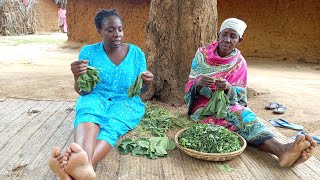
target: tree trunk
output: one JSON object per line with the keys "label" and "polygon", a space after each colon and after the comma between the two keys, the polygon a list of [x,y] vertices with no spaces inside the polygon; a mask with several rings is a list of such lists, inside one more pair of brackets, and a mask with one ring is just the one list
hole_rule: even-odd
{"label": "tree trunk", "polygon": [[154,74],[154,84],[146,98],[154,98],[165,102],[169,102],[175,104],[179,104],[183,103],[184,89],[185,84],[187,81],[192,61],[197,49],[201,46],[206,45],[215,40],[216,36],[217,14],[217,0],[151,0],[149,18],[147,24],[147,47],[146,52],[149,70]]}

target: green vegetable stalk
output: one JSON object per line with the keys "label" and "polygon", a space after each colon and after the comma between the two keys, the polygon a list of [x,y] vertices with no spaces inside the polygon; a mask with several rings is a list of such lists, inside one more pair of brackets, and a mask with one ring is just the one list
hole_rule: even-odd
{"label": "green vegetable stalk", "polygon": [[202,111],[200,115],[202,117],[204,117],[210,115],[214,115],[218,118],[223,119],[227,116],[227,107],[230,103],[229,99],[225,93],[221,90],[216,90],[212,95],[212,97],[206,106]]}
{"label": "green vegetable stalk", "polygon": [[140,74],[135,80],[135,82],[128,88],[127,92],[129,97],[132,98],[132,97],[140,94],[141,89],[143,85],[143,81],[141,75],[143,74]]}
{"label": "green vegetable stalk", "polygon": [[179,139],[179,144],[187,148],[202,152],[209,153],[225,153],[237,151],[241,148],[241,145],[239,137],[230,131],[226,128],[222,126],[218,126],[211,124],[210,125],[206,124],[199,124],[197,123],[182,133]]}
{"label": "green vegetable stalk", "polygon": [[98,73],[98,70],[102,70],[99,68],[97,68],[87,65],[87,71],[77,79],[77,82],[79,86],[80,90],[80,92],[91,92],[92,89],[96,87],[97,82],[100,82],[101,80]]}

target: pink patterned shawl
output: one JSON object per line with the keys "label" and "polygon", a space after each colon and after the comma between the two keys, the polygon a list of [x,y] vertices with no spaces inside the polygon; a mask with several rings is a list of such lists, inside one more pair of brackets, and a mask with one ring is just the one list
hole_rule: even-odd
{"label": "pink patterned shawl", "polygon": [[[214,42],[207,47],[203,47],[199,48],[193,60],[188,82],[185,87],[185,92],[189,93],[192,86],[199,80],[201,75],[207,75],[212,77],[216,79],[223,78],[227,80],[232,86],[236,86],[246,88],[247,84],[247,66],[246,62],[244,58],[239,50],[235,48],[229,55],[223,58],[219,56],[217,52],[218,42]],[[201,96],[197,98],[193,104],[193,112],[201,107],[205,107],[209,100],[206,96]],[[211,85],[211,90],[215,90],[215,85]]]}

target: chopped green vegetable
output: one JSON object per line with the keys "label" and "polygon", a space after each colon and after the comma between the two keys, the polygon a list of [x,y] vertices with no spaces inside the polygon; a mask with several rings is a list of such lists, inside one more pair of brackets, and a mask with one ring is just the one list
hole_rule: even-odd
{"label": "chopped green vegetable", "polygon": [[91,92],[94,87],[95,89],[97,82],[101,82],[98,72],[98,70],[102,70],[99,68],[97,68],[87,65],[87,71],[77,79],[77,82],[79,86],[80,92]]}
{"label": "chopped green vegetable", "polygon": [[200,119],[204,119],[206,116],[210,115],[214,115],[218,118],[224,119],[227,115],[227,107],[230,103],[229,99],[226,95],[222,90],[216,90],[212,95],[212,97],[206,106],[202,111],[200,114]]}
{"label": "chopped green vegetable", "polygon": [[157,137],[143,138],[139,138],[134,141],[132,139],[128,138],[123,140],[117,148],[120,154],[127,154],[131,151],[132,156],[146,156],[146,157],[151,159],[155,159],[159,157],[164,157],[167,155],[167,151],[175,149],[175,143],[171,141],[166,136],[164,137]]}
{"label": "chopped green vegetable", "polygon": [[224,127],[222,126],[218,126],[211,124],[210,125],[206,124],[199,124],[197,123],[182,133],[179,140],[179,144],[187,148],[202,152],[209,153],[226,153],[236,151],[240,149],[241,145],[239,137]]}
{"label": "chopped green vegetable", "polygon": [[143,74],[140,74],[140,75],[136,77],[135,82],[128,88],[127,92],[129,97],[132,98],[132,97],[140,94],[141,89],[143,85],[143,81],[141,75]]}

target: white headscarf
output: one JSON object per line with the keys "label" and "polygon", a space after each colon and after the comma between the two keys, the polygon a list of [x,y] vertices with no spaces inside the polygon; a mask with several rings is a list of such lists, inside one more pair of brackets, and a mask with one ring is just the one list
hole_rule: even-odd
{"label": "white headscarf", "polygon": [[226,19],[221,25],[220,32],[227,28],[233,29],[234,30],[239,34],[240,38],[242,37],[245,30],[247,26],[245,22],[239,19],[235,18],[228,18],[230,19]]}

